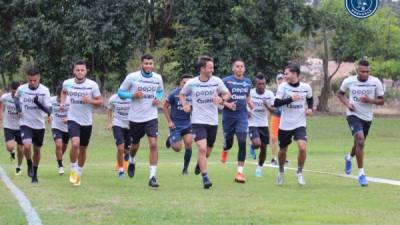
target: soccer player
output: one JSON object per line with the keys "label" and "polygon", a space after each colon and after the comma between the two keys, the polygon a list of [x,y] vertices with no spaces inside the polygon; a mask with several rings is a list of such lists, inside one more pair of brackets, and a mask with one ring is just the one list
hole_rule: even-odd
{"label": "soccer player", "polygon": [[295,64],[290,64],[286,66],[284,71],[287,82],[280,84],[277,91],[274,102],[274,107],[282,107],[282,112],[278,135],[280,151],[278,155],[279,167],[279,172],[277,180],[277,185],[283,185],[284,181],[284,168],[286,157],[288,147],[292,141],[292,136],[296,142],[297,140],[298,148],[298,158],[297,181],[299,185],[305,185],[304,177],[302,172],[306,158],[306,145],[307,141],[306,124],[306,116],[311,116],[313,112],[313,101],[312,90],[309,84],[301,82],[299,78],[300,72],[300,67]]}
{"label": "soccer player", "polygon": [[246,156],[246,143],[248,127],[248,120],[247,105],[252,109],[255,105],[251,102],[250,91],[252,85],[251,80],[244,76],[245,70],[245,65],[244,60],[240,58],[232,59],[232,68],[233,74],[223,79],[223,82],[230,92],[232,98],[228,101],[225,101],[222,116],[222,122],[224,133],[224,141],[223,150],[221,153],[221,162],[225,163],[227,162],[228,152],[232,147],[234,139],[234,135],[236,134],[238,145],[238,153],[237,157],[238,165],[237,172],[234,180],[239,183],[245,183],[244,170],[244,164]]}
{"label": "soccer player", "polygon": [[150,165],[149,170],[150,173],[148,186],[157,188],[159,185],[156,178],[156,172],[158,160],[158,149],[157,145],[158,127],[158,106],[162,98],[164,93],[162,76],[160,74],[153,72],[154,66],[154,59],[150,54],[146,54],[141,57],[141,70],[128,74],[120,87],[118,94],[122,99],[132,99],[128,118],[130,125],[130,129],[132,140],[132,145],[130,153],[128,171],[129,177],[133,177],[135,172],[135,156],[139,148],[141,138],[146,134],[148,138],[150,152],[149,161]]}
{"label": "soccer player", "polygon": [[68,130],[71,141],[70,162],[71,162],[70,166],[71,168],[69,180],[75,186],[80,186],[81,182],[81,178],[86,159],[87,152],[87,148],[89,144],[92,132],[92,127],[93,121],[92,116],[93,107],[97,107],[103,105],[103,98],[101,95],[98,84],[94,81],[88,78],[87,77],[87,67],[85,61],[79,60],[74,64],[73,69],[74,78],[68,79],[63,82],[63,90],[61,96],[61,101],[60,106],[61,110],[65,109],[66,101],[66,97],[69,96],[70,100],[70,106],[68,112]]}
{"label": "soccer player", "polygon": [[[198,160],[195,171],[196,175],[202,173],[203,189],[209,189],[212,185],[207,173],[207,158],[211,154],[212,148],[216,139],[218,122],[218,109],[217,105],[219,105],[230,98],[230,94],[228,90],[221,79],[213,75],[214,69],[214,59],[208,56],[201,56],[198,61],[198,65],[200,74],[187,82],[183,87],[179,95],[182,106],[185,112],[192,112],[191,122],[193,135],[199,151]],[[191,96],[192,106],[187,102],[185,98],[189,95]],[[218,96],[222,94],[222,98]]]}
{"label": "soccer player", "polygon": [[11,82],[10,87],[11,91],[2,95],[0,103],[0,120],[3,120],[4,135],[6,144],[6,148],[10,155],[10,159],[13,160],[15,159],[15,155],[14,142],[15,141],[17,145],[17,162],[15,175],[21,175],[21,166],[23,158],[23,145],[21,137],[19,121],[20,121],[17,112],[15,105],[15,97],[16,91],[20,84],[17,82]]}
{"label": "soccer player", "polygon": [[[364,151],[365,141],[369,131],[373,118],[373,105],[384,105],[384,93],[383,86],[380,80],[370,74],[370,68],[368,60],[360,60],[358,64],[357,75],[346,78],[342,83],[337,95],[338,99],[347,107],[347,121],[351,130],[351,132],[354,138],[354,143],[350,152],[350,153],[345,156],[345,173],[350,174],[352,170],[352,157],[356,156],[359,172],[359,177],[358,181],[361,186],[368,186],[368,181],[364,169]],[[346,93],[349,93],[348,100],[345,95]]]}
{"label": "soccer player", "polygon": [[[270,127],[271,139],[270,137],[271,143],[271,151],[272,155],[271,164],[276,165],[278,164],[276,157],[277,155],[278,149],[278,134],[280,121],[281,113],[281,107],[278,107],[272,112],[271,117],[271,122]],[[283,82],[284,82],[284,75],[280,72],[276,77],[276,82],[278,86]]]}
{"label": "soccer player", "polygon": [[118,167],[118,176],[123,179],[124,176],[124,159],[125,151],[128,151],[131,144],[131,138],[129,130],[129,122],[128,117],[131,103],[131,99],[121,99],[116,93],[110,97],[108,105],[107,113],[108,117],[108,124],[107,129],[112,132],[114,137],[117,148],[117,152],[116,156]]}
{"label": "soccer player", "polygon": [[[37,176],[38,168],[41,156],[40,150],[43,144],[43,140],[45,131],[44,111],[50,119],[51,114],[50,107],[50,94],[48,88],[40,83],[40,71],[34,67],[28,70],[26,76],[28,83],[18,87],[16,94],[15,104],[17,111],[20,115],[20,129],[22,140],[24,147],[24,154],[27,160],[28,174],[31,178],[31,183],[38,183],[38,178]],[[33,144],[33,158],[31,153]]]}
{"label": "soccer player", "polygon": [[251,89],[250,94],[252,101],[255,105],[255,108],[253,110],[249,109],[249,135],[251,142],[251,146],[254,150],[260,148],[258,163],[255,173],[256,177],[262,177],[262,172],[263,166],[266,159],[267,144],[269,144],[268,114],[268,111],[273,113],[274,109],[273,107],[274,101],[274,94],[270,91],[266,89],[266,80],[264,74],[257,74],[255,81],[255,88]]}
{"label": "soccer player", "polygon": [[67,148],[69,140],[68,127],[67,123],[68,119],[67,116],[70,105],[70,101],[68,96],[65,101],[63,110],[60,109],[62,87],[61,85],[56,88],[56,96],[51,97],[50,101],[51,105],[52,113],[51,117],[53,122],[51,124],[53,137],[55,144],[56,149],[55,150],[56,159],[58,164],[58,171],[59,175],[63,175],[64,173],[63,160],[63,156]]}
{"label": "soccer player", "polygon": [[[180,79],[179,87],[174,90],[170,93],[163,106],[163,111],[168,123],[170,134],[166,141],[167,147],[171,146],[174,151],[179,152],[182,147],[182,139],[183,139],[185,150],[184,159],[184,163],[182,171],[183,176],[188,174],[188,167],[191,159],[192,151],[192,134],[190,116],[190,112],[185,112],[179,99],[179,94],[182,88],[188,80],[193,77],[189,74],[183,74]],[[186,99],[187,102],[191,102],[189,95]]]}

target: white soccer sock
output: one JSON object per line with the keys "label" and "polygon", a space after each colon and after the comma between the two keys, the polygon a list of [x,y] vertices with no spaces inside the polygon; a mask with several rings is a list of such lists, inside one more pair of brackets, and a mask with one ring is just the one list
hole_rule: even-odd
{"label": "white soccer sock", "polygon": [[351,161],[352,158],[350,154],[349,153],[346,157],[347,162],[348,161]]}
{"label": "white soccer sock", "polygon": [[238,166],[238,173],[239,173],[243,174],[244,168],[244,166]]}
{"label": "white soccer sock", "polygon": [[119,172],[124,172],[124,168],[122,167],[120,167],[119,170]]}
{"label": "white soccer sock", "polygon": [[80,176],[82,175],[83,171],[83,167],[77,166],[77,175]]}
{"label": "white soccer sock", "polygon": [[364,168],[359,168],[359,176],[365,175]]}
{"label": "white soccer sock", "polygon": [[16,168],[20,169],[21,167],[21,165],[16,165]]}
{"label": "white soccer sock", "polygon": [[262,170],[263,168],[263,166],[260,166],[258,164],[256,169],[258,170]]}
{"label": "white soccer sock", "polygon": [[155,165],[150,165],[149,171],[150,173],[149,179],[156,176],[156,172],[157,166]]}
{"label": "white soccer sock", "polygon": [[78,166],[77,162],[73,162],[73,164],[71,161],[70,167],[71,171],[76,171],[76,170]]}
{"label": "white soccer sock", "polygon": [[131,164],[135,164],[135,157],[132,157],[130,154],[129,157],[129,163]]}

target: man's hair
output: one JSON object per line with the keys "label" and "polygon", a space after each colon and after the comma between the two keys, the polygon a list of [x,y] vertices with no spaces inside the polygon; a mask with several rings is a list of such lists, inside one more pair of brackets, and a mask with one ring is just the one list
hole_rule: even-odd
{"label": "man's hair", "polygon": [[231,65],[232,65],[238,61],[245,63],[244,59],[240,57],[236,57],[231,60]]}
{"label": "man's hair", "polygon": [[56,94],[57,96],[61,95],[61,93],[63,89],[62,85],[58,85],[56,88]]}
{"label": "man's hair", "polygon": [[369,67],[369,61],[365,59],[363,59],[359,61],[358,64],[359,65]]}
{"label": "man's hair", "polygon": [[257,80],[261,80],[266,79],[266,75],[263,73],[260,72],[256,74],[255,79],[256,77],[255,82]]}
{"label": "man's hair", "polygon": [[14,81],[10,84],[10,88],[13,90],[16,90],[20,85],[20,83],[16,81]]}
{"label": "man's hair", "polygon": [[33,76],[40,75],[40,72],[38,68],[36,67],[32,67],[27,70],[27,75],[29,76]]}
{"label": "man's hair", "polygon": [[201,56],[200,56],[198,60],[198,65],[199,69],[202,67],[206,66],[207,62],[210,62],[208,61],[214,62],[213,58],[209,56],[205,55]]}
{"label": "man's hair", "polygon": [[86,66],[86,62],[83,60],[77,60],[74,64],[74,69],[75,67],[75,66],[79,65],[83,65]]}
{"label": "man's hair", "polygon": [[291,63],[287,65],[286,64],[285,69],[289,69],[289,71],[293,73],[297,73],[297,76],[301,75],[300,74],[300,67],[299,65],[294,63]]}
{"label": "man's hair", "polygon": [[181,74],[180,81],[182,81],[182,80],[187,78],[191,78],[194,77],[190,74],[186,73],[182,75]]}
{"label": "man's hair", "polygon": [[143,62],[145,60],[152,60],[155,58],[150,54],[145,54],[141,56],[141,62]]}

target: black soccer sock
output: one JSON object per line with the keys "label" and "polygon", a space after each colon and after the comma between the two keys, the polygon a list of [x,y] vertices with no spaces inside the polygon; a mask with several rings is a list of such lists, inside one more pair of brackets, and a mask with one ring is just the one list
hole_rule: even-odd
{"label": "black soccer sock", "polygon": [[37,175],[38,166],[33,166],[33,167],[34,176],[38,176]]}
{"label": "black soccer sock", "polygon": [[27,159],[27,164],[28,168],[32,167],[32,160],[31,159]]}
{"label": "black soccer sock", "polygon": [[187,170],[191,159],[192,153],[192,149],[185,149],[184,160],[184,166],[183,170],[187,171],[185,170]]}
{"label": "black soccer sock", "polygon": [[238,162],[244,162],[246,157],[246,133],[237,133],[238,145],[239,147],[238,154],[237,158]]}
{"label": "black soccer sock", "polygon": [[301,167],[299,166],[297,170],[297,173],[302,173],[303,167]]}
{"label": "black soccer sock", "polygon": [[58,166],[59,167],[63,167],[63,165],[62,160],[57,160]]}
{"label": "black soccer sock", "polygon": [[205,182],[209,180],[207,171],[206,173],[202,173],[202,177],[204,183]]}

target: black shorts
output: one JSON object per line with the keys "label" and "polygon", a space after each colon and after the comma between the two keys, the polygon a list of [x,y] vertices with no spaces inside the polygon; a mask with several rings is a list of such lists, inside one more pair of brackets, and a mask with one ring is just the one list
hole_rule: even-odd
{"label": "black shorts", "polygon": [[269,144],[269,128],[267,127],[249,127],[249,136],[251,140],[258,138],[260,138],[261,142],[264,144]]}
{"label": "black shorts", "polygon": [[113,134],[115,141],[115,142],[117,146],[123,144],[125,144],[125,149],[129,149],[128,148],[131,144],[131,139],[130,130],[126,128],[124,128],[117,126],[113,126],[112,128]]}
{"label": "black shorts", "polygon": [[192,124],[192,131],[195,142],[205,139],[207,140],[207,146],[211,148],[212,148],[215,142],[217,134],[218,127],[217,125],[199,124]]}
{"label": "black shorts", "polygon": [[58,129],[54,128],[53,127],[52,132],[54,141],[56,141],[58,139],[62,139],[62,141],[64,144],[68,144],[69,140],[69,136],[68,132],[64,132]]}
{"label": "black shorts", "polygon": [[7,128],[4,128],[4,132],[5,142],[7,142],[13,140],[19,145],[23,145],[23,142],[22,142],[20,130],[15,130]]}
{"label": "black shorts", "polygon": [[348,116],[347,117],[347,121],[351,130],[351,132],[353,136],[357,133],[359,132],[363,132],[365,139],[368,135],[369,131],[372,121],[366,121],[361,119],[356,116],[352,115]]}
{"label": "black shorts", "polygon": [[69,136],[70,138],[79,137],[80,139],[80,146],[87,147],[89,144],[92,132],[92,127],[91,125],[87,126],[82,126],[77,123],[74,121],[68,121],[68,128]]}
{"label": "black shorts", "polygon": [[134,122],[130,122],[130,132],[132,140],[132,144],[137,144],[139,143],[141,138],[146,134],[149,137],[157,137],[158,135],[158,121],[157,119],[153,119],[153,120],[138,123]]}
{"label": "black shorts", "polygon": [[295,141],[302,140],[307,141],[307,136],[306,127],[299,127],[293,130],[283,130],[279,129],[278,133],[278,137],[279,145],[281,148],[287,147],[292,141],[293,136]]}
{"label": "black shorts", "polygon": [[42,147],[44,138],[45,130],[46,129],[34,129],[27,126],[21,126],[20,129],[22,141],[24,142],[27,140],[33,141],[32,142],[35,147]]}

